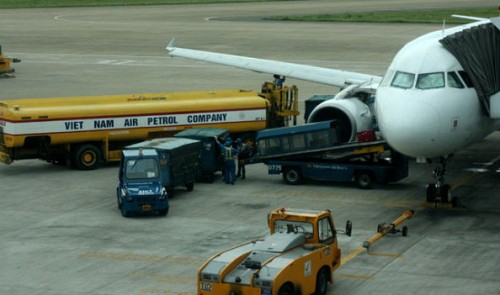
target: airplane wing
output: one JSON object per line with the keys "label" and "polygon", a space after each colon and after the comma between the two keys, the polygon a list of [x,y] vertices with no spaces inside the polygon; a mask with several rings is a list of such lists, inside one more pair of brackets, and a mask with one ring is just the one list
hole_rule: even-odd
{"label": "airplane wing", "polygon": [[364,88],[375,90],[383,77],[358,73],[305,65],[277,61],[225,54],[175,47],[175,37],[168,44],[166,48],[169,55],[176,57],[181,57],[241,68],[263,73],[267,73],[309,81],[333,86],[344,87],[348,85],[357,85]]}

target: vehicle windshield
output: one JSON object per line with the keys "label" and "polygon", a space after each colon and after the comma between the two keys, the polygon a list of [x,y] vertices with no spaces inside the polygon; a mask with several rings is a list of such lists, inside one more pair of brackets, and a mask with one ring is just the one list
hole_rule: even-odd
{"label": "vehicle windshield", "polygon": [[275,220],[275,225],[274,223],[275,231],[276,232],[286,232],[305,233],[306,238],[312,238],[314,235],[314,231],[313,226],[311,223],[307,222],[291,221],[287,220]]}
{"label": "vehicle windshield", "polygon": [[126,178],[131,179],[138,179],[157,178],[159,175],[159,171],[158,164],[156,159],[146,158],[140,158],[138,159],[133,159],[127,160],[126,165],[126,169],[125,174]]}

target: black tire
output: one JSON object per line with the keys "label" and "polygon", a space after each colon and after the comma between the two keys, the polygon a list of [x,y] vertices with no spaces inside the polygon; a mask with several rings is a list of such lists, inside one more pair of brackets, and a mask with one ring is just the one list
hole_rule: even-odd
{"label": "black tire", "polygon": [[426,191],[426,198],[427,202],[431,203],[435,201],[436,200],[437,190],[437,189],[435,184],[428,184]]}
{"label": "black tire", "polygon": [[120,201],[120,197],[117,193],[117,205],[119,210],[123,209],[122,208],[122,205]]}
{"label": "black tire", "polygon": [[292,284],[290,283],[286,283],[279,289],[278,294],[279,295],[295,295],[294,289]]}
{"label": "black tire", "polygon": [[168,214],[169,208],[170,207],[165,208],[167,209],[159,210],[158,214],[161,216],[166,216]]}
{"label": "black tire", "polygon": [[213,173],[211,173],[207,175],[207,182],[209,183],[213,183],[215,178]]}
{"label": "black tire", "polygon": [[187,191],[192,191],[194,188],[194,182],[190,182],[185,184]]}
{"label": "black tire", "polygon": [[451,200],[451,187],[449,184],[445,184],[440,188],[440,192],[441,202],[445,203],[449,203]]}
{"label": "black tire", "polygon": [[402,236],[406,237],[408,234],[408,228],[407,226],[403,226],[402,229]]}
{"label": "black tire", "polygon": [[355,181],[359,188],[364,189],[371,189],[373,186],[373,179],[372,175],[368,172],[366,172],[362,171],[364,172],[359,172],[356,174]]}
{"label": "black tire", "polygon": [[323,268],[317,273],[316,284],[315,295],[325,295],[327,291],[328,287],[328,280],[329,282],[328,275],[328,269],[324,268]]}
{"label": "black tire", "polygon": [[93,170],[99,167],[101,159],[101,153],[99,149],[95,145],[89,144],[83,144],[81,145],[77,145],[73,151],[73,156],[72,160],[75,167],[80,170]]}
{"label": "black tire", "polygon": [[290,168],[286,168],[283,172],[283,178],[286,183],[292,185],[296,185],[302,183],[303,179],[302,180],[302,175],[300,169],[301,168],[291,167]]}
{"label": "black tire", "polygon": [[123,217],[130,217],[131,215],[131,213],[127,210],[122,207],[121,209],[121,213]]}

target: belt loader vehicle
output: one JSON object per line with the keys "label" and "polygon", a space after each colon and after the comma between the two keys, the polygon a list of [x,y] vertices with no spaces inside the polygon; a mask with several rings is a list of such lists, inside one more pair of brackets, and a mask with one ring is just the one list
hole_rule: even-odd
{"label": "belt loader vehicle", "polygon": [[[328,282],[333,284],[334,280],[333,272],[341,265],[341,250],[338,246],[337,233],[330,210],[305,210],[280,208],[271,212],[268,217],[270,235],[218,253],[203,264],[198,273],[198,295],[207,295],[233,294],[244,295],[261,295],[326,294]],[[348,220],[346,227],[346,234],[350,236],[352,225]]]}
{"label": "belt loader vehicle", "polygon": [[224,90],[101,96],[73,97],[7,100],[0,100],[0,162],[9,164],[13,161],[23,159],[41,159],[56,163],[72,163],[77,169],[88,170],[97,168],[101,162],[120,161],[122,147],[148,139],[171,136],[180,131],[194,127],[215,127],[228,129],[232,136],[253,135],[259,130],[288,125],[289,121],[297,116],[297,90],[296,86],[277,88],[267,81],[263,86],[260,93],[242,90]]}
{"label": "belt loader vehicle", "polygon": [[119,170],[119,183],[117,189],[117,198],[118,208],[124,217],[128,217],[135,213],[156,212],[160,215],[164,216],[168,213],[169,207],[167,192],[163,186],[162,181],[160,165],[160,158],[158,152],[154,149],[134,149],[130,150],[122,150],[121,166]]}
{"label": "belt loader vehicle", "polygon": [[284,181],[289,184],[299,184],[305,179],[309,179],[329,181],[354,181],[361,188],[371,188],[375,182],[381,183],[396,182],[408,176],[408,159],[403,155],[389,148],[385,141],[376,139],[373,133],[367,131],[359,134],[356,142],[343,143],[340,139],[339,131],[336,120],[306,124],[301,126],[285,127],[259,131],[256,138],[258,149],[258,161],[264,162],[268,167],[268,174],[278,174],[282,173]]}

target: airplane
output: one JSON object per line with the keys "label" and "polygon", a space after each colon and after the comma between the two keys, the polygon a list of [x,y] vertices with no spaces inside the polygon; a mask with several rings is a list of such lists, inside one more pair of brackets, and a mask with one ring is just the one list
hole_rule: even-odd
{"label": "airplane", "polygon": [[375,119],[383,137],[392,148],[407,156],[416,158],[420,162],[431,162],[437,159],[437,166],[433,171],[435,182],[427,185],[426,198],[428,202],[458,202],[456,198],[451,199],[451,186],[444,182],[447,165],[455,153],[480,140],[500,128],[500,17],[489,19],[454,15],[474,22],[424,34],[403,46],[393,59],[384,77],[359,73],[299,64],[176,47],[174,38],[168,43],[166,50],[170,56],[210,62],[274,75],[278,77],[288,77],[340,87],[342,89],[335,97],[320,104],[310,113],[307,123],[335,119],[339,122],[344,142],[354,141],[358,132],[372,129]]}

